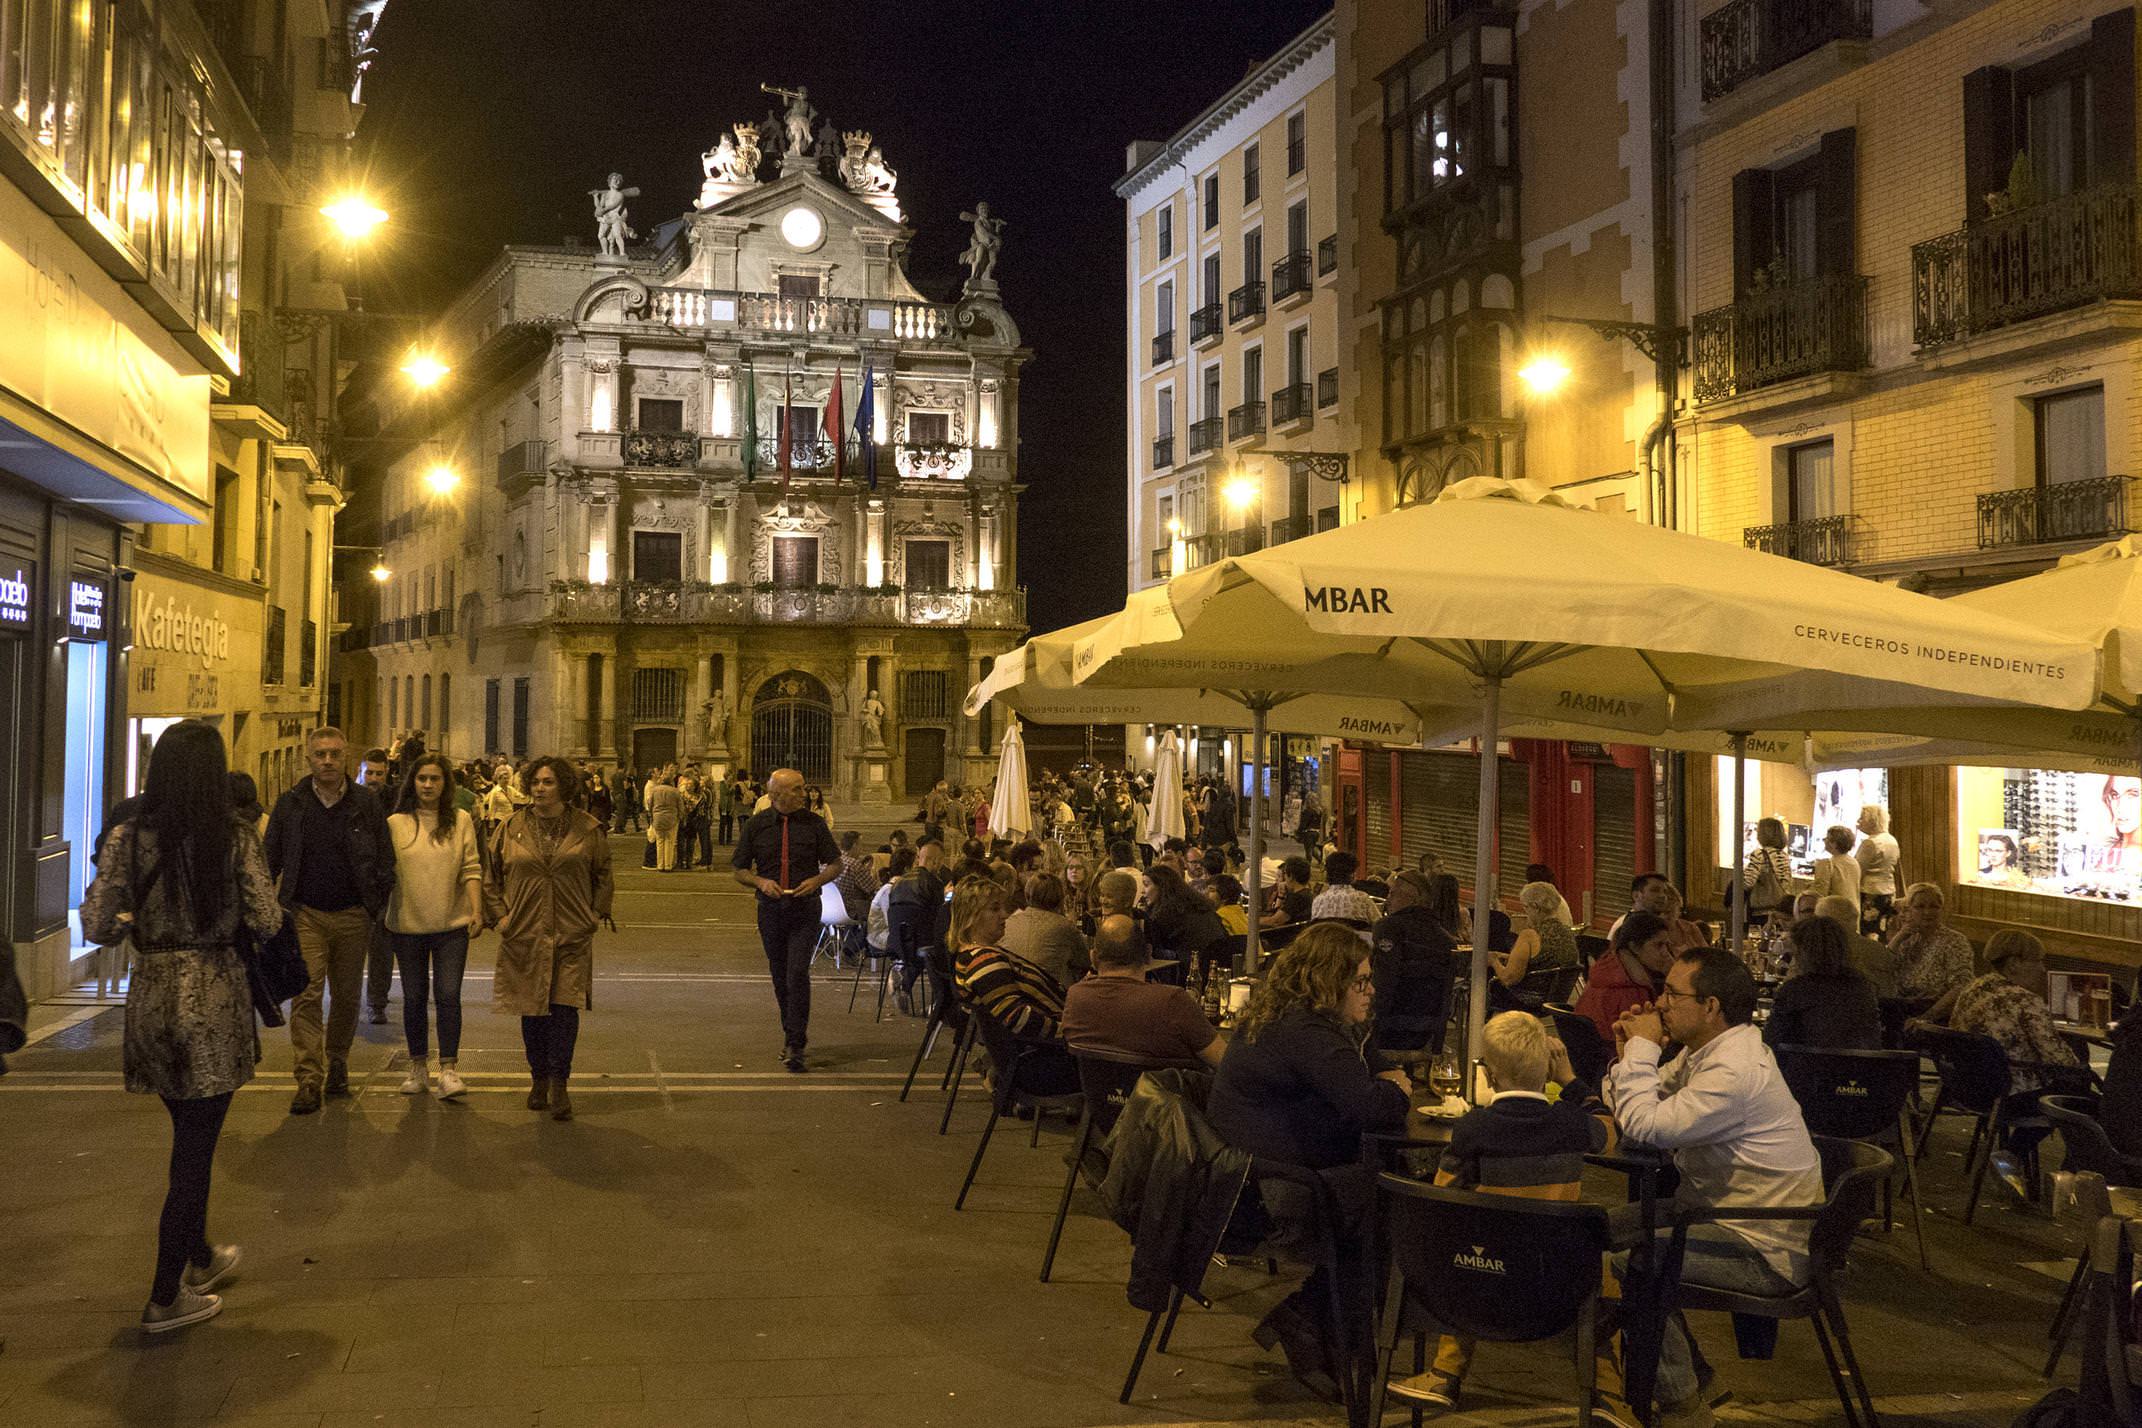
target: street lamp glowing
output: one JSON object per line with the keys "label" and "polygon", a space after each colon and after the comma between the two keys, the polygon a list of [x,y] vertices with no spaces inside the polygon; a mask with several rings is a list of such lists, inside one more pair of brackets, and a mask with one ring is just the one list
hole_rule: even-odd
{"label": "street lamp glowing", "polygon": [[1166,529],[1171,536],[1178,536],[1181,531],[1181,523],[1179,519],[1171,517],[1166,522]]}
{"label": "street lamp glowing", "polygon": [[429,351],[413,351],[399,370],[419,389],[435,388],[453,369]]}
{"label": "street lamp glowing", "polygon": [[1570,366],[1559,355],[1544,353],[1532,357],[1518,372],[1520,378],[1535,396],[1552,396],[1566,383],[1571,374]]}
{"label": "street lamp glowing", "polygon": [[390,580],[393,572],[382,562],[377,562],[370,570],[371,577],[377,582],[383,584]]}
{"label": "street lamp glowing", "polygon": [[347,194],[319,208],[320,213],[329,220],[346,239],[361,240],[370,236],[374,229],[388,220],[389,215],[359,194]]}
{"label": "street lamp glowing", "polygon": [[1260,494],[1259,484],[1250,477],[1239,475],[1229,480],[1223,488],[1223,495],[1228,504],[1238,512],[1248,509],[1257,499]]}
{"label": "street lamp glowing", "polygon": [[425,474],[424,480],[427,487],[433,495],[441,497],[449,496],[457,489],[460,482],[460,476],[452,466],[442,462],[431,466]]}

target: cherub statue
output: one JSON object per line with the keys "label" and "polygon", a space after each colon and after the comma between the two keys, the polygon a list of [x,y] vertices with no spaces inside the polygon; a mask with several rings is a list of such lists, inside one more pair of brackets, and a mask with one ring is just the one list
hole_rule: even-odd
{"label": "cherub statue", "polygon": [[993,218],[987,202],[978,202],[973,211],[963,211],[959,218],[972,224],[970,241],[960,258],[969,268],[968,288],[993,282],[994,269],[1001,250],[1001,235],[1005,221]]}
{"label": "cherub statue", "polygon": [[877,748],[883,745],[883,722],[887,708],[881,701],[877,690],[871,689],[861,706],[860,713],[864,747]]}
{"label": "cherub statue", "polygon": [[639,236],[629,225],[625,200],[639,196],[640,191],[637,187],[625,188],[621,174],[614,172],[608,175],[606,189],[588,191],[594,204],[599,249],[604,256],[625,257],[625,241]]}
{"label": "cherub statue", "polygon": [[761,160],[760,128],[748,122],[742,122],[733,126],[735,137],[735,154],[731,174],[724,176],[735,182],[755,183]]}

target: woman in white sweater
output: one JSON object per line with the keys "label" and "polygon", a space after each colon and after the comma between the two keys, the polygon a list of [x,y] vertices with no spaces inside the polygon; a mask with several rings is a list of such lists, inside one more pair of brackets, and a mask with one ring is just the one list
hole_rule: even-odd
{"label": "woman in white sweater", "polygon": [[1847,898],[1858,910],[1861,900],[1860,864],[1852,857],[1855,836],[1851,829],[1838,825],[1828,829],[1823,840],[1828,856],[1815,861],[1809,892],[1818,899],[1833,896]]}
{"label": "woman in white sweater", "polygon": [[481,930],[481,871],[475,827],[469,813],[453,806],[450,763],[438,753],[420,755],[403,782],[387,823],[396,858],[396,883],[386,911],[386,927],[404,987],[404,1022],[411,1067],[399,1090],[409,1096],[429,1091],[428,1001],[436,999],[440,1058],[439,1097],[452,1100],[466,1090],[456,1068],[462,1017],[461,992],[470,938]]}

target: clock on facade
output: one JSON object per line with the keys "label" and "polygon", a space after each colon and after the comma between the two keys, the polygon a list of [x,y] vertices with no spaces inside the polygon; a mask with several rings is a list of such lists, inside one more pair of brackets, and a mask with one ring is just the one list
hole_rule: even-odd
{"label": "clock on facade", "polygon": [[824,221],[815,209],[802,205],[798,205],[787,210],[780,222],[781,235],[790,247],[800,252],[811,251],[821,244],[825,235]]}

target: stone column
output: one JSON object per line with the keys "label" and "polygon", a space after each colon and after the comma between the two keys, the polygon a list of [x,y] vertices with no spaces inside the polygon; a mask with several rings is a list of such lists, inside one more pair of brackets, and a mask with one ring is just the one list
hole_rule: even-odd
{"label": "stone column", "polygon": [[566,656],[569,661],[568,705],[564,715],[571,734],[570,743],[576,754],[589,757],[595,753],[598,742],[597,732],[588,727],[589,681],[590,674],[587,654],[573,651]]}
{"label": "stone column", "polygon": [[610,513],[610,533],[609,575],[612,582],[621,584],[631,577],[629,543],[630,519],[621,487],[613,497]]}
{"label": "stone column", "polygon": [[599,727],[591,742],[606,756],[616,759],[623,759],[624,751],[616,737],[617,721],[617,676],[618,654],[615,644],[604,660],[601,669]]}
{"label": "stone column", "polygon": [[686,571],[686,578],[716,581],[714,556],[716,548],[716,528],[719,517],[717,500],[708,486],[702,484],[696,527],[698,539],[696,545],[696,573],[688,561]]}
{"label": "stone column", "polygon": [[748,585],[751,581],[751,568],[752,552],[742,533],[742,497],[730,499],[726,509],[724,546],[727,558],[729,581]]}
{"label": "stone column", "polygon": [[886,580],[885,524],[886,504],[882,498],[872,496],[867,501],[865,520],[865,583],[873,586],[882,585]]}
{"label": "stone column", "polygon": [[998,533],[999,523],[995,509],[985,509],[979,515],[978,542],[980,557],[977,566],[976,590],[989,591],[998,588]]}

